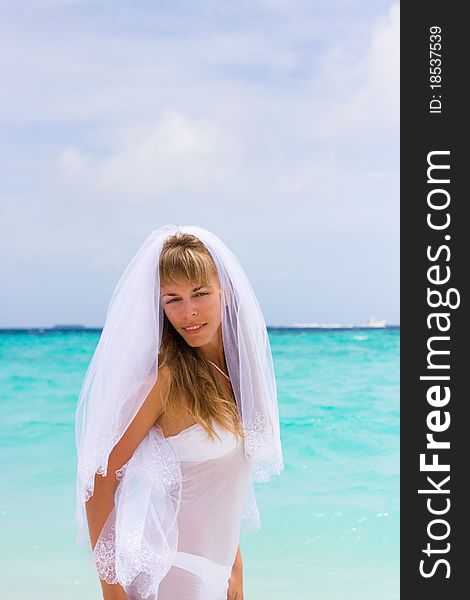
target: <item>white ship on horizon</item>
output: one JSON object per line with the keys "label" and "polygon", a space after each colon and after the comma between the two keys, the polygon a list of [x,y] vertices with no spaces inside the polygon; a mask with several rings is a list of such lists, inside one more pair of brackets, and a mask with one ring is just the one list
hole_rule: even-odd
{"label": "white ship on horizon", "polygon": [[387,326],[387,321],[385,320],[376,319],[373,315],[372,317],[369,317],[369,318],[364,325],[364,326],[374,328],[383,328]]}
{"label": "white ship on horizon", "polygon": [[383,328],[387,327],[387,321],[382,319],[377,319],[373,316],[368,318],[366,322],[358,324],[344,323],[317,323],[313,322],[307,323],[294,323],[289,327],[296,328],[318,328],[333,329],[356,328]]}

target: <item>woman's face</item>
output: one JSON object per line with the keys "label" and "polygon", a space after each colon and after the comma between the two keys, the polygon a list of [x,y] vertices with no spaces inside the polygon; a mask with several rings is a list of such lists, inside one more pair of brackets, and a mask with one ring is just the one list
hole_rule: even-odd
{"label": "woman's face", "polygon": [[208,286],[200,287],[197,283],[184,281],[161,286],[161,299],[164,311],[168,319],[175,329],[191,347],[200,347],[213,341],[219,330],[221,323],[221,317],[220,290],[217,278],[212,275]]}

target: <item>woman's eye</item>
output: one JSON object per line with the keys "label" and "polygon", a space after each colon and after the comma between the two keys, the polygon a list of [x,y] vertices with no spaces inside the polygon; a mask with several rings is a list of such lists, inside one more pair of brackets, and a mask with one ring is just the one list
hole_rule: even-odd
{"label": "woman's eye", "polygon": [[[200,292],[195,295],[197,296],[202,296],[207,295],[210,293],[208,292]],[[169,304],[176,301],[179,301],[179,298],[174,298],[170,300],[165,304]]]}

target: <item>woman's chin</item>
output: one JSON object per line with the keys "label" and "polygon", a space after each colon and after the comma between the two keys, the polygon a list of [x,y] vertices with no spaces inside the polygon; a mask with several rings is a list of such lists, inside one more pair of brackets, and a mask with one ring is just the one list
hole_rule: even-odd
{"label": "woman's chin", "polygon": [[205,345],[207,342],[207,336],[194,336],[188,335],[183,337],[189,346],[194,347],[199,347]]}

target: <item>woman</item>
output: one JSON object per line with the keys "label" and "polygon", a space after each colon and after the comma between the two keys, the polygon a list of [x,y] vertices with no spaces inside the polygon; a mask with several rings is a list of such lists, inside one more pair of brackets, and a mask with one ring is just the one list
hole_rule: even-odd
{"label": "woman", "polygon": [[121,598],[163,600],[243,600],[242,558],[238,547],[240,524],[256,532],[259,522],[252,481],[266,481],[283,470],[274,372],[265,323],[253,292],[237,259],[218,237],[203,228],[166,226],[152,233],[129,264],[113,294],[100,340],[86,375],[77,409],[77,514],[81,530],[78,541],[83,542],[83,510],[85,506],[90,538],[90,552],[99,573],[104,599]]}

